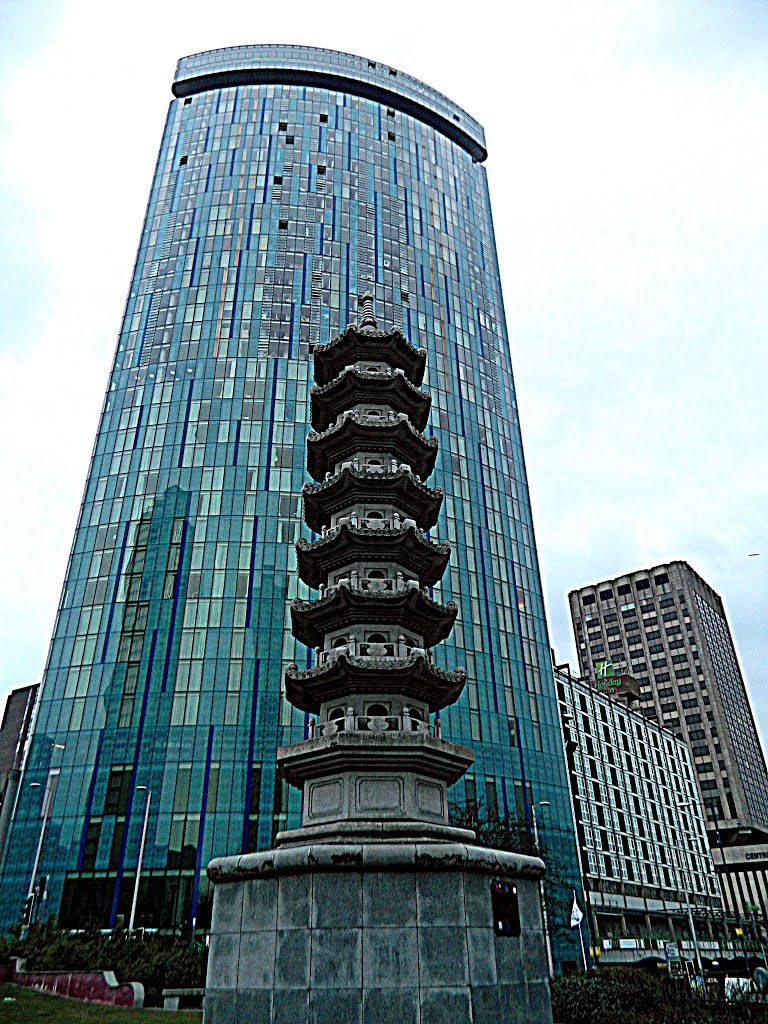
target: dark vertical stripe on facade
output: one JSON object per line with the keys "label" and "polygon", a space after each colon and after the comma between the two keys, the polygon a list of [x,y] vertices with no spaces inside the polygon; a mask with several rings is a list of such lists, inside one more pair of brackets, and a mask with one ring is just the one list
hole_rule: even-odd
{"label": "dark vertical stripe on facade", "polygon": [[120,554],[116,571],[116,575],[111,597],[107,622],[100,660],[100,663],[104,663],[108,646],[115,609],[116,598],[121,577],[127,542],[128,533],[131,521],[127,521],[124,526]]}
{"label": "dark vertical stripe on facade", "polygon": [[187,507],[183,526],[179,557],[179,564],[174,585],[173,601],[164,662],[161,692],[166,692],[172,651],[174,643],[174,637],[181,585],[183,565],[189,527],[189,510],[191,499],[191,492],[187,499]]}
{"label": "dark vertical stripe on facade", "polygon": [[524,811],[526,825],[526,829],[530,833],[532,829],[532,818],[530,804],[528,799],[527,784],[527,776],[523,751],[523,743],[519,717],[516,713],[515,718],[515,728],[519,757],[521,776]]}
{"label": "dark vertical stripe on facade", "polygon": [[[265,175],[264,186],[262,194],[262,204],[267,205],[271,200],[271,191],[273,183],[271,179],[273,178],[272,167],[272,137],[270,136],[267,143],[266,174]],[[264,117],[264,110],[262,110],[262,122]]]}
{"label": "dark vertical stripe on facade", "polygon": [[138,346],[134,351],[134,366],[139,367],[141,363],[143,349],[145,342],[148,322],[154,297],[154,293],[150,293],[148,297],[148,302],[146,308],[142,311],[143,319],[144,319],[140,342]]}
{"label": "dark vertical stripe on facade", "polygon": [[170,207],[170,212],[176,212],[177,208],[177,197],[180,185],[184,177],[184,168],[180,167],[176,172],[173,192]]}
{"label": "dark vertical stripe on facade", "polygon": [[480,304],[478,303],[476,310],[476,315],[475,320],[477,331],[477,336],[479,344],[481,357],[485,355],[484,348],[483,331],[480,319]]}
{"label": "dark vertical stripe on facade", "polygon": [[[274,420],[274,416],[270,416],[269,427],[267,437],[265,463],[265,475],[263,485],[263,490],[269,490],[270,477],[271,473],[271,461],[273,441]],[[273,412],[275,407],[278,378],[278,371],[277,360],[273,360],[273,370],[271,400],[271,408]]]}
{"label": "dark vertical stripe on facade", "polygon": [[501,776],[500,778],[502,798],[503,815],[506,819],[509,814],[509,802],[506,783],[507,781],[505,776]]}
{"label": "dark vertical stripe on facade", "polygon": [[133,450],[136,450],[139,446],[139,439],[142,426],[144,408],[143,404],[139,409],[139,413],[134,437]]}
{"label": "dark vertical stripe on facade", "polygon": [[248,228],[245,248],[248,252],[250,249],[250,243],[253,227],[254,216],[255,208],[255,203],[250,203],[250,210]]}
{"label": "dark vertical stripe on facade", "polygon": [[232,310],[229,327],[229,338],[231,339],[234,335],[235,323],[238,318],[236,314],[236,310],[238,299],[241,272],[242,258],[242,250],[238,255],[232,306]]}
{"label": "dark vertical stripe on facade", "polygon": [[246,629],[251,626],[252,609],[255,574],[257,537],[258,531],[259,517],[255,516],[254,521],[251,544],[251,550],[249,568],[248,595],[246,613]]}
{"label": "dark vertical stripe on facade", "polygon": [[255,662],[249,737],[245,796],[243,816],[242,852],[246,852],[247,848],[250,806],[252,783],[258,699],[258,695],[260,668],[260,659],[256,658]]}
{"label": "dark vertical stripe on facade", "polygon": [[199,894],[199,888],[206,818],[214,735],[214,726],[210,725],[209,730],[201,809],[193,890],[191,909],[191,918],[193,925],[196,917]]}
{"label": "dark vertical stripe on facade", "polygon": [[83,828],[81,833],[81,837],[77,861],[77,870],[82,871],[82,863],[89,824],[93,806],[93,802],[101,756],[105,735],[105,729],[103,728],[99,731],[99,736],[93,768],[88,790]]}
{"label": "dark vertical stripe on facade", "polygon": [[461,423],[461,436],[467,437],[464,409],[462,381],[459,370],[460,364],[458,352],[458,346],[454,345],[453,349],[455,365],[455,370],[457,386],[456,391]]}
{"label": "dark vertical stripe on facade", "polygon": [[120,890],[124,869],[125,854],[130,825],[138,769],[150,687],[158,631],[154,629],[152,635],[139,722],[137,732],[128,800],[127,804],[116,873],[112,904],[110,915],[110,928],[114,927],[119,899]]}
{"label": "dark vertical stripe on facade", "polygon": [[177,464],[177,468],[182,468],[183,460],[186,444],[186,439],[188,430],[192,399],[194,388],[194,378],[190,383],[183,424],[182,437]]}
{"label": "dark vertical stripe on facade", "polygon": [[[491,677],[495,713],[499,714],[499,707],[496,676],[494,665],[493,632],[491,620],[491,613],[488,592],[487,579],[483,541],[485,531],[476,526],[476,541],[480,556],[481,570],[481,575],[485,613],[488,647],[487,651]],[[486,530],[488,526],[488,512],[480,444],[478,447],[478,457],[480,469],[480,486],[485,516]]]}

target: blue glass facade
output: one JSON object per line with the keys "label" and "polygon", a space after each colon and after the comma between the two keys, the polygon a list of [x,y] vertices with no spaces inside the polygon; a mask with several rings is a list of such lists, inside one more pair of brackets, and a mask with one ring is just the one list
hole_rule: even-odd
{"label": "blue glass facade", "polygon": [[[4,866],[1,909],[4,924],[18,918],[42,824],[47,822],[39,871],[48,879],[46,912],[60,910],[64,922],[93,918],[106,926],[130,907],[147,785],[153,794],[137,924],[204,926],[209,899],[204,869],[210,857],[269,845],[275,831],[298,822],[300,795],[275,778],[275,748],[305,736],[308,722],[280,696],[285,664],[310,665],[311,653],[290,635],[289,603],[310,593],[297,581],[293,541],[309,534],[300,517],[312,344],[328,341],[356,317],[356,295],[373,290],[379,325],[395,326],[428,351],[426,386],[434,398],[430,429],[441,442],[435,477],[447,493],[435,535],[453,544],[450,571],[433,593],[461,609],[452,637],[436,652],[441,665],[466,664],[470,683],[462,700],[442,715],[445,734],[475,748],[475,768],[456,795],[530,817],[530,803],[547,799],[563,874],[579,887],[568,794],[486,180],[483,130],[462,109],[402,72],[349,55],[298,47],[252,46],[195,55],[180,62],[50,650],[26,776]],[[57,783],[48,820],[40,816],[47,777]]]}

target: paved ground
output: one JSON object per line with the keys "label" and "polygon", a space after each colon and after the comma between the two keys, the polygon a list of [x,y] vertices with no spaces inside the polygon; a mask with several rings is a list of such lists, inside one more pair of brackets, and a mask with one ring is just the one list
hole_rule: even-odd
{"label": "paved ground", "polygon": [[[23,988],[11,985],[0,985],[0,1023],[5,1024],[74,1024],[151,1024],[198,1024],[202,1021],[202,1011],[182,1011],[172,1014],[156,1009],[137,1010],[89,1004],[76,1000],[45,995]],[[14,1002],[5,1002],[10,998]]]}

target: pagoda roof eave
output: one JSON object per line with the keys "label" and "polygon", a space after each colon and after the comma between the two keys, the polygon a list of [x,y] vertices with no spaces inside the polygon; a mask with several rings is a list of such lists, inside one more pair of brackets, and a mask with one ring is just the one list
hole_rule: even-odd
{"label": "pagoda roof eave", "polygon": [[466,683],[467,673],[462,667],[452,671],[435,667],[422,653],[399,657],[366,657],[343,654],[303,672],[294,664],[287,666],[284,677],[286,696],[291,703],[302,711],[319,714],[322,703],[336,699],[345,699],[354,694],[379,693],[383,690],[428,704],[430,712],[436,712],[454,703],[459,697]]}
{"label": "pagoda roof eave", "polygon": [[430,529],[436,524],[443,498],[442,487],[431,488],[421,482],[416,475],[406,469],[376,471],[348,466],[344,470],[317,484],[306,483],[303,488],[304,517],[310,529],[319,533],[324,526],[328,526],[333,515],[358,502],[369,502],[373,500],[388,500],[407,516],[413,518],[421,529]]}
{"label": "pagoda roof eave", "polygon": [[298,570],[301,580],[311,587],[317,588],[326,582],[329,573],[358,561],[393,562],[416,573],[420,586],[431,586],[441,578],[448,564],[451,546],[446,542],[433,541],[409,524],[381,529],[353,526],[345,523],[312,542],[301,539],[296,542]]}
{"label": "pagoda roof eave", "polygon": [[423,430],[427,422],[431,405],[431,395],[413,386],[399,367],[395,372],[370,371],[362,370],[355,367],[345,367],[339,375],[327,384],[313,387],[310,392],[311,408],[311,422],[314,429],[321,432],[327,429],[341,413],[359,403],[385,403],[397,411],[405,413],[418,430]]}
{"label": "pagoda roof eave", "polygon": [[309,647],[320,646],[329,633],[356,625],[389,623],[411,630],[423,638],[425,647],[432,647],[449,636],[459,610],[453,600],[443,605],[431,598],[417,587],[394,592],[364,590],[344,585],[331,587],[322,597],[310,601],[294,600],[291,605],[292,632],[297,640]]}
{"label": "pagoda roof eave", "polygon": [[418,431],[406,417],[391,416],[377,421],[354,412],[345,413],[340,422],[333,425],[322,433],[310,432],[307,438],[307,470],[316,481],[322,481],[328,472],[332,472],[336,464],[362,451],[373,451],[392,455],[407,465],[423,480],[433,472],[437,456],[438,442],[435,437],[427,437]]}
{"label": "pagoda roof eave", "polygon": [[319,385],[327,384],[337,376],[345,366],[357,361],[385,361],[394,368],[401,368],[412,383],[418,387],[422,382],[426,365],[427,352],[424,348],[415,349],[397,328],[386,332],[349,325],[341,334],[326,344],[316,344],[313,349],[315,382]]}

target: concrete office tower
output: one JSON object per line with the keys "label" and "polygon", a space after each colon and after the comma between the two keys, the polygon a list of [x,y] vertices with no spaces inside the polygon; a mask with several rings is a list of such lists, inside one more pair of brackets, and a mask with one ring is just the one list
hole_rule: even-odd
{"label": "concrete office tower", "polygon": [[8,696],[0,725],[0,862],[1,860],[13,809],[16,799],[25,749],[33,715],[38,688],[36,684],[14,689]]}
{"label": "concrete office tower", "polygon": [[208,868],[216,885],[206,993],[206,1019],[212,1024],[249,1019],[267,1021],[450,1021],[454,1024],[494,1024],[508,1018],[552,1024],[539,888],[544,865],[538,859],[474,847],[474,833],[448,824],[447,785],[456,782],[473,762],[472,750],[441,738],[438,713],[461,696],[467,673],[435,668],[431,651],[451,632],[457,605],[437,603],[427,593],[446,570],[450,546],[432,542],[423,530],[435,524],[443,493],[424,484],[436,461],[437,441],[423,435],[431,399],[421,388],[426,351],[413,349],[399,330],[377,331],[370,296],[364,298],[361,322],[313,352],[316,387],[312,389],[307,469],[318,483],[304,486],[305,519],[321,537],[297,543],[299,576],[321,596],[292,602],[293,633],[315,653],[313,666],[302,672],[294,663],[286,669],[286,695],[295,706],[312,715],[309,738],[278,750],[278,761],[290,783],[304,790],[303,827],[276,836],[277,850],[216,860]]}
{"label": "concrete office tower", "polygon": [[[500,286],[485,169],[484,131],[467,113],[432,89],[394,68],[347,54],[292,46],[246,46],[199,54],[180,61],[45,674],[35,735],[0,889],[2,923],[16,919],[40,833],[41,796],[49,770],[61,770],[39,867],[49,882],[48,904],[68,926],[129,917],[146,796],[153,793],[136,922],[157,928],[205,926],[211,910],[205,864],[214,856],[269,848],[276,833],[300,822],[301,793],[275,778],[276,749],[308,736],[308,716],[282,698],[283,667],[311,665],[311,652],[290,634],[290,601],[310,595],[296,575],[295,540],[313,540],[298,511],[305,472],[311,345],[327,343],[357,317],[355,295],[371,290],[380,322],[400,327],[428,350],[426,384],[432,396],[430,433],[440,440],[436,469],[444,494],[439,538],[453,544],[452,565],[432,591],[435,600],[461,609],[452,634],[435,655],[436,667],[463,664],[469,673],[465,693],[442,717],[444,737],[474,747],[475,765],[450,793],[525,818],[536,800],[550,800],[560,859],[578,887],[578,870]],[[571,945],[561,955],[578,959],[565,907],[552,909]]]}
{"label": "concrete office tower", "polygon": [[34,709],[38,686],[33,684],[15,689],[8,695],[0,724],[0,805],[4,799],[11,771],[20,767]]}
{"label": "concrete office tower", "polygon": [[625,669],[641,681],[641,705],[646,713],[685,740],[692,752],[698,785],[710,828],[768,827],[768,775],[752,712],[721,598],[685,561],[674,561],[572,591],[569,598],[581,671],[592,676],[599,661],[611,660],[616,669]]}

